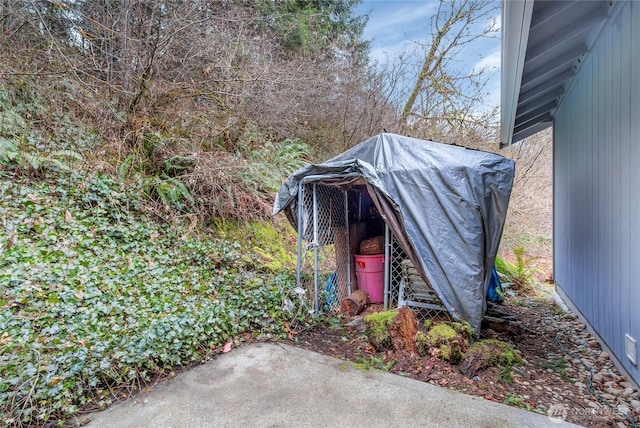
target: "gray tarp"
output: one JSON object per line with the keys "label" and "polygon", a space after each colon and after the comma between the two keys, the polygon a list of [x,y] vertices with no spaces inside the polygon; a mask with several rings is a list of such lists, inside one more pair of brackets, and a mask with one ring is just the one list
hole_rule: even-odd
{"label": "gray tarp", "polygon": [[308,165],[290,175],[281,186],[276,196],[273,214],[286,210],[287,216],[295,225],[297,196],[300,182],[305,176],[356,173],[362,176],[375,205],[424,279],[428,280],[444,305],[455,318],[468,321],[475,330],[479,331],[482,317],[486,309],[486,296],[504,224],[511,191],[515,167],[513,161],[495,154],[391,134],[378,134],[324,163]]}

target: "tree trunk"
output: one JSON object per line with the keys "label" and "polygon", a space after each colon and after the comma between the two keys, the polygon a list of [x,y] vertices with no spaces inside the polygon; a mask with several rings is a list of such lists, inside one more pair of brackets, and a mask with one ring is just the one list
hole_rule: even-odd
{"label": "tree trunk", "polygon": [[[443,60],[442,55],[438,55],[441,43],[446,34],[450,31],[452,27],[460,18],[460,13],[452,14],[445,22],[443,26],[438,28],[428,53],[426,55],[421,69],[411,93],[404,107],[400,118],[402,126],[406,128],[408,124],[408,118],[411,113],[419,94],[423,89],[425,81],[432,78],[437,68]],[[442,0],[439,7],[442,8]],[[439,9],[438,14],[441,13]]]}

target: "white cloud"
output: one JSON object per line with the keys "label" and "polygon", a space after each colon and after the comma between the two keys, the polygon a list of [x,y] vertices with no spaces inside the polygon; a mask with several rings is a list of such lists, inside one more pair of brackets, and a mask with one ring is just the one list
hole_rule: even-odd
{"label": "white cloud", "polygon": [[491,107],[500,106],[501,96],[501,88],[499,74],[497,78],[490,80],[487,87],[488,93],[484,103],[486,106]]}
{"label": "white cloud", "polygon": [[483,56],[473,67],[474,71],[486,70],[484,71],[489,72],[499,71],[501,66],[501,50],[499,46],[490,51],[488,55]]}
{"label": "white cloud", "polygon": [[497,34],[501,34],[502,24],[501,13],[499,10],[498,13],[493,17],[491,19],[489,23],[489,27],[492,24]]}
{"label": "white cloud", "polygon": [[[358,7],[359,14],[369,14],[369,20],[364,31],[364,38],[371,41],[370,59],[375,62],[384,63],[388,60],[394,60],[404,54],[409,55],[421,49],[421,45],[430,39],[431,17],[436,13],[439,4],[439,0],[401,0],[397,1],[389,0],[365,0]],[[487,95],[484,103],[488,106],[494,106],[499,104],[500,96],[500,78],[501,56],[500,42],[499,38],[481,38],[471,46],[466,47],[456,61],[457,66],[469,71],[477,71],[484,70],[489,80],[486,87]],[[495,35],[499,37],[501,22],[499,9],[496,14],[479,23],[481,28],[489,28],[493,25],[496,31]]]}
{"label": "white cloud", "polygon": [[384,63],[387,59],[392,60],[398,58],[402,54],[410,52],[414,50],[416,46],[415,42],[411,40],[405,39],[406,40],[401,40],[393,44],[389,44],[372,48],[370,52],[370,58],[372,61],[376,61]]}
{"label": "white cloud", "polygon": [[403,1],[364,1],[363,7],[368,7],[374,11],[370,16],[370,20],[367,26],[366,33],[373,34],[377,37],[382,35],[391,36],[395,38],[401,36],[403,32],[412,31],[416,28],[423,28],[428,31],[430,19],[437,7],[437,3],[433,2]]}
{"label": "white cloud", "polygon": [[371,41],[371,52],[370,56],[372,60],[383,60],[387,57],[395,57],[415,47],[415,41],[427,39],[430,29],[430,19],[436,10],[439,2],[424,1],[365,1],[359,5],[359,9],[362,14],[369,14],[370,18],[364,32],[364,38]]}

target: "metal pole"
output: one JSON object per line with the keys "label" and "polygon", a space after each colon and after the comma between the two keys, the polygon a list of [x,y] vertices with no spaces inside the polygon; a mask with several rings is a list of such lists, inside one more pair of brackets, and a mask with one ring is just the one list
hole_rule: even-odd
{"label": "metal pole", "polygon": [[319,239],[318,238],[318,216],[317,193],[317,185],[315,182],[313,185],[313,237],[314,259],[314,312],[317,313],[319,312],[319,308],[318,295],[319,289],[318,266]]}
{"label": "metal pole", "polygon": [[352,293],[351,286],[351,276],[350,267],[351,263],[350,242],[349,216],[349,210],[348,191],[346,190],[344,191],[345,199],[345,212],[344,216],[345,220],[346,242],[346,265],[347,287],[347,295],[350,295]]}
{"label": "metal pole", "polygon": [[385,221],[385,243],[384,266],[384,309],[387,310],[389,309],[389,299],[390,267],[391,263],[390,238],[390,231],[388,226]]}
{"label": "metal pole", "polygon": [[301,281],[302,259],[302,245],[304,229],[303,220],[303,215],[304,205],[303,207],[304,197],[303,193],[304,191],[304,186],[302,180],[299,184],[298,194],[297,213],[298,232],[297,249],[297,262],[296,283],[297,287],[302,287]]}

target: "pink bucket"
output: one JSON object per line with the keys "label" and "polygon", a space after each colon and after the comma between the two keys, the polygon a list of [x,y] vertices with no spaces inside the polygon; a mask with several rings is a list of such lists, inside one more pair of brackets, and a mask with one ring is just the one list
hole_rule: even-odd
{"label": "pink bucket", "polygon": [[371,303],[383,303],[384,299],[384,254],[377,254],[375,255],[355,255],[356,267],[356,276],[358,288],[364,290],[369,295]]}

